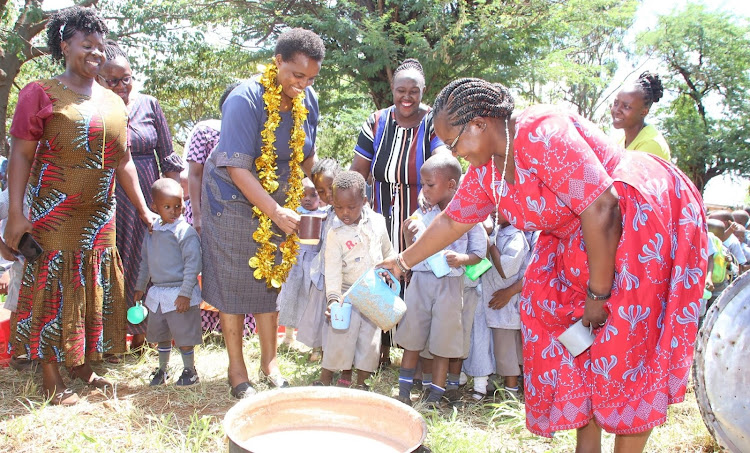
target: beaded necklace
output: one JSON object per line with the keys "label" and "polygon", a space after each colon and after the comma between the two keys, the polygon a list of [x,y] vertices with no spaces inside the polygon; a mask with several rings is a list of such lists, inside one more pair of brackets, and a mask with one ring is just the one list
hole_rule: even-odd
{"label": "beaded necklace", "polygon": [[499,203],[502,198],[506,183],[505,179],[509,152],[510,147],[508,119],[506,117],[505,122],[505,128],[506,142],[504,162],[501,178],[500,196],[498,198],[495,186],[496,181],[495,176],[496,168],[494,164],[494,155],[491,161],[492,182],[491,185],[493,193],[493,198],[496,204],[495,219],[495,225],[499,225]]}

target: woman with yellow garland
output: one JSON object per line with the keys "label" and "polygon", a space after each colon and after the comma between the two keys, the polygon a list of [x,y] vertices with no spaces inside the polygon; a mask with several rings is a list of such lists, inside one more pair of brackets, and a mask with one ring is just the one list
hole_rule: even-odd
{"label": "woman with yellow garland", "polygon": [[299,245],[295,232],[300,218],[296,211],[303,193],[302,180],[309,173],[315,158],[314,148],[319,115],[317,97],[312,85],[320,70],[326,49],[318,34],[302,29],[291,29],[281,34],[277,40],[274,57],[264,73],[240,84],[227,98],[222,109],[222,133],[218,144],[205,164],[201,202],[203,212],[201,236],[203,252],[203,299],[218,309],[229,360],[228,378],[232,396],[239,398],[255,393],[249,379],[242,351],[243,318],[245,313],[254,313],[261,347],[260,377],[273,387],[287,387],[288,383],[279,372],[276,360],[278,317],[277,294],[296,258]]}

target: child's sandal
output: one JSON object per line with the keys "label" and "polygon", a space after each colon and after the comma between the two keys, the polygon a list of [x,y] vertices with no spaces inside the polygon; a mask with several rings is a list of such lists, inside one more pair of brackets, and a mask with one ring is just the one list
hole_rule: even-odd
{"label": "child's sandal", "polygon": [[479,402],[485,399],[486,395],[486,394],[476,390],[474,390],[471,395],[472,400],[476,401],[474,402]]}
{"label": "child's sandal", "polygon": [[347,388],[352,386],[352,381],[341,378],[337,380],[336,386],[339,387],[345,387]]}

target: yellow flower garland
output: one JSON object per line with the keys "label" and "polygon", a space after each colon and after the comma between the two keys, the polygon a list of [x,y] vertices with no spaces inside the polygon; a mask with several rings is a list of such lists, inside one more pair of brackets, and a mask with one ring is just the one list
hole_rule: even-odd
{"label": "yellow flower garland", "polygon": [[[292,267],[296,263],[299,246],[298,235],[290,234],[278,247],[281,251],[281,264],[275,264],[277,247],[270,239],[276,234],[272,232],[272,220],[257,207],[253,207],[254,215],[259,218],[259,225],[252,238],[260,245],[255,255],[249,259],[249,266],[255,269],[253,276],[259,280],[265,279],[268,288],[278,288],[285,282]],[[258,178],[263,188],[270,194],[279,189],[276,161],[278,156],[275,152],[275,131],[281,122],[280,111],[282,87],[277,84],[278,67],[272,60],[262,75],[260,80],[265,89],[263,98],[268,116],[261,134],[262,140],[261,155],[255,161]],[[304,175],[301,166],[304,156],[303,148],[306,136],[303,125],[308,113],[303,102],[305,94],[301,93],[293,99],[292,115],[294,121],[289,144],[292,152],[289,164],[290,170],[284,208],[296,210],[304,193],[302,182]]]}

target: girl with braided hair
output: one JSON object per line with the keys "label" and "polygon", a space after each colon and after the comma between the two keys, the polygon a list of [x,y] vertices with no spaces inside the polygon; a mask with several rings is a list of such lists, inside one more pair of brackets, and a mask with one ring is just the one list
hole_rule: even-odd
{"label": "girl with braided hair", "polygon": [[[422,66],[418,60],[410,58],[403,61],[394,71],[391,86],[394,105],[375,112],[366,120],[360,131],[352,164],[350,170],[359,172],[368,182],[372,176],[374,183],[371,204],[374,211],[384,216],[393,247],[398,252],[406,247],[402,226],[407,217],[418,208],[418,198],[421,188],[420,167],[431,155],[443,148],[443,144],[435,134],[433,127],[433,118],[428,105],[422,103],[425,87],[425,78]],[[390,333],[383,333],[381,365],[389,365]]]}
{"label": "girl with braided hair", "polygon": [[[434,103],[436,134],[471,165],[454,199],[414,244],[393,259],[380,263],[398,276],[447,245],[492,213],[495,207],[517,228],[527,231],[541,230],[532,261],[525,273],[521,299],[521,307],[527,428],[535,434],[551,437],[556,430],[577,429],[578,451],[601,451],[601,428],[616,434],[615,451],[642,451],[652,428],[666,421],[667,405],[683,401],[696,337],[706,261],[707,235],[701,197],[689,179],[672,164],[646,153],[629,153],[614,144],[590,122],[576,114],[550,106],[534,106],[513,115],[513,99],[507,88],[478,79],[459,79],[445,87]],[[575,358],[557,338],[578,319],[596,335],[593,345]]]}
{"label": "girl with braided hair", "polygon": [[623,129],[625,134],[618,144],[629,150],[634,150],[646,152],[656,155],[666,160],[670,160],[671,155],[669,146],[660,132],[654,126],[645,124],[645,118],[648,114],[653,103],[657,102],[663,97],[663,88],[659,76],[646,71],[641,74],[636,82],[622,89],[616,96],[610,110],[613,121],[613,126],[617,129]]}

